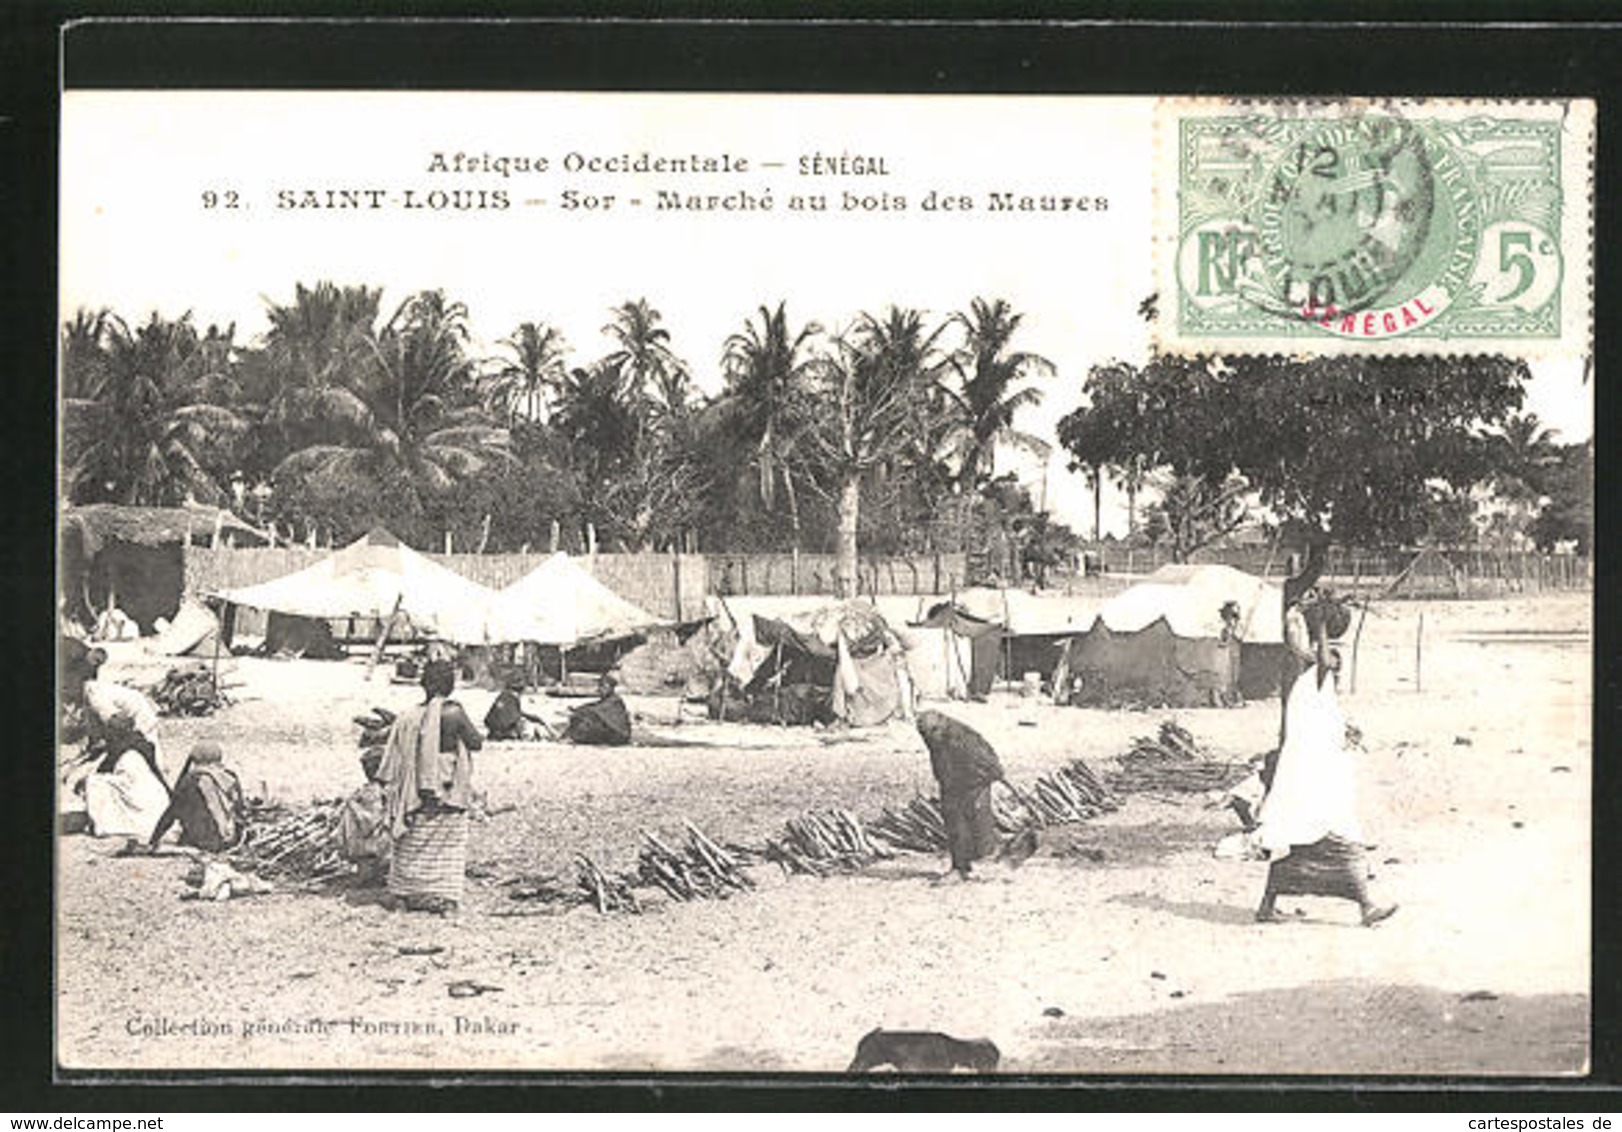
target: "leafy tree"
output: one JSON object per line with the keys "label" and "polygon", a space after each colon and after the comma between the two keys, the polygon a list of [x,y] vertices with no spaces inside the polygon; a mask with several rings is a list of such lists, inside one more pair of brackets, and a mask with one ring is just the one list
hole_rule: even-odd
{"label": "leafy tree", "polygon": [[1240,476],[1231,476],[1222,484],[1211,484],[1199,475],[1172,475],[1163,483],[1159,500],[1150,507],[1146,515],[1145,535],[1154,543],[1169,542],[1174,562],[1187,562],[1194,552],[1239,529],[1250,515],[1245,501],[1248,485]]}
{"label": "leafy tree", "polygon": [[1529,375],[1525,364],[1500,357],[1453,359],[1423,356],[1403,357],[1294,359],[1249,356],[1233,358],[1157,358],[1141,370],[1108,366],[1089,374],[1090,404],[1060,421],[1059,438],[1078,461],[1117,463],[1140,457],[1146,465],[1218,483],[1241,474],[1268,509],[1306,533],[1307,566],[1285,586],[1287,601],[1320,575],[1331,540],[1366,545],[1410,545],[1424,538],[1434,516],[1432,492],[1437,483],[1460,490],[1481,479],[1492,465],[1484,431],[1502,424],[1520,407]]}
{"label": "leafy tree", "polygon": [[1592,550],[1594,523],[1594,442],[1590,441],[1555,447],[1556,457],[1552,463],[1542,465],[1538,475],[1539,489],[1547,499],[1528,532],[1541,550],[1551,550],[1557,542],[1574,541],[1578,554],[1589,555]]}
{"label": "leafy tree", "polygon": [[1060,440],[1075,455],[1117,464],[1139,456],[1148,464],[1219,483],[1241,474],[1271,511],[1308,524],[1322,539],[1386,545],[1411,543],[1424,533],[1431,480],[1467,488],[1490,467],[1482,429],[1503,422],[1521,403],[1528,374],[1525,364],[1502,358],[1447,359],[1434,357],[1322,358],[1304,362],[1276,357],[1247,357],[1218,360],[1161,357],[1134,374],[1112,373],[1089,387],[1093,403],[1060,421]]}

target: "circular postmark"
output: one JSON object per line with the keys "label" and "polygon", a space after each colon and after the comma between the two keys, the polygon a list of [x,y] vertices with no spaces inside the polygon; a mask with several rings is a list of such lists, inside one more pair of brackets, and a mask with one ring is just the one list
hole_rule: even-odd
{"label": "circular postmark", "polygon": [[1282,312],[1350,314],[1376,307],[1388,299],[1397,283],[1408,275],[1426,247],[1436,210],[1435,172],[1421,133],[1403,119],[1384,115],[1367,115],[1321,123],[1281,150],[1267,172],[1262,200],[1256,214],[1258,244],[1267,283],[1265,297]]}

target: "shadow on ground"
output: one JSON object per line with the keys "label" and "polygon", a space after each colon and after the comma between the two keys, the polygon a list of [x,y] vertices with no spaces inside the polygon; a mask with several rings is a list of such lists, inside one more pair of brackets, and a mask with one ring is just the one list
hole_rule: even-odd
{"label": "shadow on ground", "polygon": [[1495,995],[1485,990],[1466,994],[1415,986],[1392,986],[1356,981],[1329,981],[1300,987],[1238,994],[1223,999],[1144,1014],[1099,1018],[1058,1018],[1037,1027],[1029,1053],[1003,1062],[1005,1072],[1084,1074],[1261,1074],[1554,1076],[1584,1073],[1589,1063],[1590,1004],[1587,995]]}

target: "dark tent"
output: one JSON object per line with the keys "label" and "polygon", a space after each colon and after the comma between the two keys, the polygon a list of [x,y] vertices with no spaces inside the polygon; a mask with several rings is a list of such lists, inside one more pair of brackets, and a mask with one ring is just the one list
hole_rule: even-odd
{"label": "dark tent", "polygon": [[830,723],[840,719],[857,727],[881,723],[904,708],[888,626],[871,607],[855,602],[822,609],[803,630],[783,621],[756,614],[751,621],[753,644],[764,653],[741,688],[730,675],[710,696],[710,717],[791,724]]}

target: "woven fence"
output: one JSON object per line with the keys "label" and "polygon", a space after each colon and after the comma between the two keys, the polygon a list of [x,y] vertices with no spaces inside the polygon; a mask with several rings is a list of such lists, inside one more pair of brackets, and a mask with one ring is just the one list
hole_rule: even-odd
{"label": "woven fence", "polygon": [[[738,595],[778,596],[800,594],[833,596],[836,587],[837,557],[825,554],[779,555],[747,554],[708,554],[710,591],[723,596]],[[858,564],[858,587],[860,594],[881,596],[945,594],[966,586],[967,560],[964,554],[943,554],[908,557],[861,559]]]}
{"label": "woven fence", "polygon": [[[1531,551],[1497,551],[1472,549],[1375,551],[1331,546],[1324,574],[1325,582],[1342,589],[1418,598],[1464,598],[1585,589],[1592,587],[1592,559],[1580,556],[1548,554]],[[1191,555],[1192,563],[1228,565],[1258,576],[1281,579],[1289,568],[1285,553],[1261,546],[1234,548],[1204,548]],[[1110,544],[1094,545],[1088,551],[1101,559],[1104,573],[1133,575],[1146,574],[1173,561],[1167,548],[1128,548]]]}

